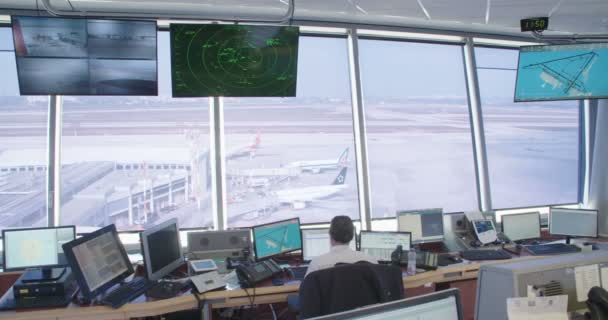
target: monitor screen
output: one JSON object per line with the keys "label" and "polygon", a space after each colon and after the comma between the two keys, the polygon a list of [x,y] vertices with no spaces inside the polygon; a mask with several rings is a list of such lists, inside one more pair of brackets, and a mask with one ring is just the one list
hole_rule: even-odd
{"label": "monitor screen", "polygon": [[294,97],[296,93],[299,32],[297,27],[249,25],[231,25],[171,24],[172,87],[174,97],[208,97],[213,96],[236,97]]}
{"label": "monitor screen", "polygon": [[22,16],[13,16],[12,20],[19,85],[21,95],[157,95],[157,33],[155,21],[111,20]]}
{"label": "monitor screen", "polygon": [[118,236],[115,225],[113,224],[64,244],[63,248],[70,266],[74,272],[80,288],[85,298],[91,299],[106,289],[122,280],[133,273],[133,268],[129,260],[125,250]]}
{"label": "monitor screen", "polygon": [[412,237],[410,232],[383,232],[361,231],[360,240],[360,251],[361,251],[379,260],[386,261],[390,261],[392,252],[395,250],[398,245],[401,245],[403,250],[410,250]]}
{"label": "monitor screen", "polygon": [[598,231],[597,232],[598,224],[598,211],[594,210],[568,209],[562,208],[551,208],[550,213],[549,222],[550,234],[557,235],[575,236],[584,237],[597,237]]}
{"label": "monitor screen", "polygon": [[529,213],[502,215],[502,231],[511,241],[515,241],[540,238],[541,234],[540,231],[541,227],[540,222],[540,212],[531,212]]}
{"label": "monitor screen", "polygon": [[515,93],[515,101],[567,100],[571,99],[608,98],[608,83],[605,79],[605,75],[608,74],[608,43],[594,43],[592,44],[576,44],[521,47],[520,51]]}
{"label": "monitor screen", "polygon": [[[330,237],[328,227],[323,229],[302,229],[302,242],[303,246],[302,251],[304,260],[310,260],[324,254],[330,252],[331,246]],[[349,245],[352,250],[356,250],[356,241],[354,237],[350,242]]]}
{"label": "monitor screen", "polygon": [[149,229],[141,233],[141,239],[143,250],[143,255],[147,276],[149,280],[157,280],[164,277],[173,271],[185,261],[181,249],[177,219],[174,218]]}
{"label": "monitor screen", "polygon": [[311,320],[393,320],[463,320],[463,314],[460,296],[458,289],[451,289],[416,297],[383,304],[377,304],[370,306],[349,311],[316,318],[311,318]]}
{"label": "monitor screen", "polygon": [[75,237],[75,226],[63,226],[65,227],[47,228],[9,229],[2,231],[4,250],[4,269],[7,271],[19,270],[29,268],[60,266],[66,266],[67,262],[63,252],[62,245],[74,239]]}
{"label": "monitor screen", "polygon": [[278,222],[252,227],[255,254],[257,259],[260,259],[302,249],[302,243],[299,218],[295,218]]}
{"label": "monitor screen", "polygon": [[412,234],[412,243],[439,242],[444,239],[443,214],[443,209],[438,208],[436,209],[429,209],[419,210],[403,211],[397,212],[398,231],[411,232]]}

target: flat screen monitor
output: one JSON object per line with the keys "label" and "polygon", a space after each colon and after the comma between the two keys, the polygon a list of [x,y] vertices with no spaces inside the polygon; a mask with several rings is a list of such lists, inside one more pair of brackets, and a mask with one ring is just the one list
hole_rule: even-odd
{"label": "flat screen monitor", "polygon": [[527,46],[520,49],[515,92],[515,102],[532,101],[561,100],[599,98],[608,98],[608,82],[604,79],[608,73],[608,43],[588,43],[586,44],[550,45],[542,46]]}
{"label": "flat screen monitor", "polygon": [[156,21],[114,20],[21,16],[12,16],[12,26],[20,91],[21,95],[124,95],[153,96],[157,95],[157,34]]}
{"label": "flat screen monitor", "polygon": [[299,34],[299,27],[248,25],[232,25],[170,24],[171,36],[172,84],[173,97],[209,97],[213,96],[236,97],[294,97],[296,93]]}
{"label": "flat screen monitor", "polygon": [[416,297],[383,304],[379,304],[340,313],[314,318],[310,320],[414,320],[464,320],[462,305],[460,295],[458,289],[451,289]]}
{"label": "flat screen monitor", "polygon": [[43,268],[62,267],[68,265],[62,247],[63,244],[75,239],[75,226],[61,226],[63,227],[45,228],[8,229],[2,230],[2,236],[4,248],[3,252],[4,270],[9,271],[21,270],[33,268]]}
{"label": "flat screen monitor", "polygon": [[140,235],[142,247],[142,251],[147,277],[150,280],[159,280],[166,276],[178,267],[183,264],[185,260],[182,251],[179,234],[178,222],[176,218],[173,218],[153,227],[143,231]]}
{"label": "flat screen monitor", "polygon": [[537,239],[541,237],[540,212],[528,212],[530,213],[511,214],[502,216],[502,232],[512,241],[516,241],[533,239]]}
{"label": "flat screen monitor", "polygon": [[398,245],[402,245],[402,250],[410,250],[412,241],[412,234],[409,232],[376,231],[361,231],[360,236],[360,251],[361,251],[381,261],[390,261],[392,252],[395,250]]}
{"label": "flat screen monitor", "polygon": [[[316,229],[301,229],[302,237],[302,245],[303,260],[308,261],[313,259],[324,254],[329,253],[331,248],[331,244],[329,232],[329,228],[320,228]],[[350,241],[349,245],[352,250],[356,250],[356,236]]]}
{"label": "flat screen monitor", "polygon": [[549,224],[550,234],[555,235],[561,235],[579,237],[597,237],[598,233],[598,211],[596,210],[570,209],[562,208],[550,208]]}
{"label": "flat screen monitor", "polygon": [[412,232],[412,243],[417,244],[417,243],[440,242],[444,240],[443,209],[439,208],[433,209],[414,210],[402,211],[397,212],[398,231]]}
{"label": "flat screen monitor", "polygon": [[83,297],[90,300],[106,290],[110,287],[122,281],[134,272],[133,267],[130,262],[124,247],[119,238],[114,224],[112,224],[76,239],[63,245],[63,249],[66,255],[69,264],[80,288]]}
{"label": "flat screen monitor", "polygon": [[254,248],[256,259],[262,259],[302,249],[302,242],[299,217],[293,219],[285,220],[267,224],[256,226],[252,228]]}

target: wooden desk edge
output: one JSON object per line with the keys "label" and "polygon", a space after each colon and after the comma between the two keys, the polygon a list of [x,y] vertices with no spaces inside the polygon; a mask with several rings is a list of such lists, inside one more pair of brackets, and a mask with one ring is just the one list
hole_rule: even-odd
{"label": "wooden desk edge", "polygon": [[[195,309],[199,306],[197,299],[192,295],[185,295],[176,298],[140,303],[128,304],[118,309],[114,309],[105,306],[85,307],[81,308],[73,307],[27,312],[23,311],[17,312],[10,311],[6,312],[0,312],[0,320],[6,319],[15,320],[34,320],[43,319],[80,320],[85,314],[87,320],[104,319],[125,319],[160,315],[178,311]],[[435,271],[421,273],[414,276],[407,276],[403,278],[404,288],[412,288],[434,283],[441,283],[472,279],[476,278],[480,267],[485,265],[543,258],[539,256],[528,256],[506,260],[490,261],[478,263],[468,263],[443,267]],[[240,305],[249,304],[249,296],[253,296],[253,288],[245,289],[214,291],[199,295],[200,299],[211,302],[214,308],[234,307]],[[282,286],[263,287],[255,288],[256,304],[285,302],[287,295],[298,292],[300,285],[294,284]]]}

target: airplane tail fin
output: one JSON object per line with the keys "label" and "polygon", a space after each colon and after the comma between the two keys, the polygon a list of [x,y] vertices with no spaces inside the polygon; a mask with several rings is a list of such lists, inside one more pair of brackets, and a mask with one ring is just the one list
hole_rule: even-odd
{"label": "airplane tail fin", "polygon": [[340,156],[338,160],[338,164],[343,167],[346,167],[348,163],[348,159],[349,147],[347,147]]}
{"label": "airplane tail fin", "polygon": [[332,185],[343,185],[345,182],[347,170],[349,168],[345,167],[340,171],[340,172],[333,182]]}
{"label": "airplane tail fin", "polygon": [[255,142],[254,141],[254,146],[257,147],[261,144],[261,135],[259,131],[256,135]]}

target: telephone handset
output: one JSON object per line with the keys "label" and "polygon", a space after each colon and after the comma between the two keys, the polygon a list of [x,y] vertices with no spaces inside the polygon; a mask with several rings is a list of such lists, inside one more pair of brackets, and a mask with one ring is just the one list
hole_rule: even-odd
{"label": "telephone handset", "polygon": [[586,318],[590,320],[599,320],[608,319],[608,292],[604,289],[600,287],[593,287],[588,294],[588,299],[586,302],[589,312]]}
{"label": "telephone handset", "polygon": [[282,272],[281,268],[276,262],[271,259],[266,260],[246,265],[240,265],[236,266],[236,272],[239,279],[242,287],[252,287],[261,282],[267,279],[272,277],[274,274]]}
{"label": "telephone handset", "polygon": [[[436,270],[438,266],[439,255],[435,253],[420,251],[416,251],[416,267],[420,269],[429,270]],[[391,257],[391,261],[393,265],[407,267],[408,263],[408,251],[402,250],[402,246],[398,245],[395,251],[392,252]]]}

